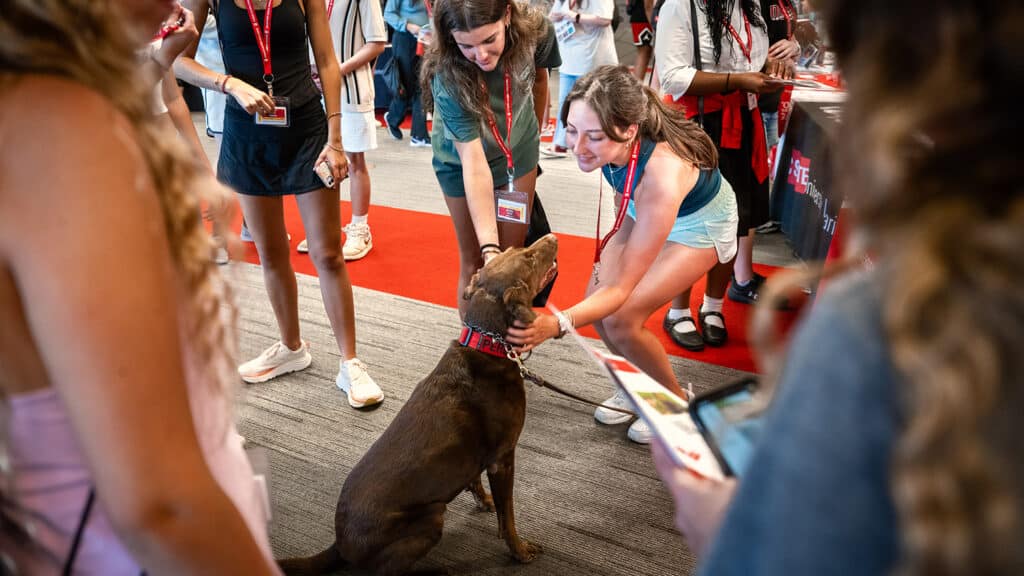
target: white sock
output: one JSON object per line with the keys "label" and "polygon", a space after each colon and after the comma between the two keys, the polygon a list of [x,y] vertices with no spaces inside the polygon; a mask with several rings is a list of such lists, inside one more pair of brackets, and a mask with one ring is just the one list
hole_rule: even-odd
{"label": "white sock", "polygon": [[353,214],[351,224],[355,224],[357,225],[364,224],[368,224],[368,214],[360,216]]}
{"label": "white sock", "polygon": [[[724,299],[720,298],[711,298],[705,294],[701,309],[701,313],[714,312],[721,313]],[[725,328],[724,324],[720,318],[716,316],[709,316],[705,318],[705,324],[718,327],[719,328]]]}
{"label": "white sock", "polygon": [[667,316],[669,320],[676,320],[690,314],[690,312],[688,309],[671,307],[668,311]]}
{"label": "white sock", "polygon": [[[688,321],[677,322],[672,328],[672,330],[678,333],[683,334],[690,332],[694,332],[697,330],[696,326],[692,320],[686,320]],[[670,308],[668,315],[669,320],[677,320],[684,317],[689,316],[693,319],[692,310],[688,309]]]}

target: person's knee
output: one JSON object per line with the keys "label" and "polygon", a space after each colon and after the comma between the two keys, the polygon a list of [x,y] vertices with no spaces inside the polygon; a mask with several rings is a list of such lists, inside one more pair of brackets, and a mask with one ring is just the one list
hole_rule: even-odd
{"label": "person's knee", "polygon": [[344,260],[340,244],[340,242],[335,242],[325,246],[316,246],[310,245],[310,257],[319,275],[327,273],[336,273],[344,268]]}
{"label": "person's knee", "polygon": [[605,335],[612,343],[621,348],[625,344],[637,338],[639,329],[642,323],[637,321],[637,319],[628,314],[624,314],[620,311],[605,318],[601,321]]}
{"label": "person's knee", "polygon": [[368,171],[364,152],[357,152],[355,153],[348,153],[346,154],[349,166],[349,171],[350,175],[365,175]]}

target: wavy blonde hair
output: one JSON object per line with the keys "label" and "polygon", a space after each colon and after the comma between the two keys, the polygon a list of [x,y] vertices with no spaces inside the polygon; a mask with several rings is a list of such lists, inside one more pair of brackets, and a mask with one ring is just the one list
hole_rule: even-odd
{"label": "wavy blonde hair", "polygon": [[134,27],[124,16],[115,2],[108,0],[10,0],[4,3],[0,32],[0,89],[11,86],[22,74],[48,74],[66,78],[101,94],[130,122],[159,200],[172,261],[183,297],[183,329],[197,373],[215,375],[212,385],[226,395],[238,381],[235,365],[235,313],[228,288],[211,257],[215,245],[204,228],[200,213],[203,200],[213,206],[226,205],[227,191],[194,159],[175,134],[158,124],[150,107],[152,90],[143,88],[154,84],[140,76],[139,46],[132,42]]}
{"label": "wavy blonde hair", "polygon": [[[1019,167],[1024,153],[1018,131],[1023,122],[1016,91],[1024,82],[1020,67],[1024,54],[1018,35],[1024,26],[1024,6],[992,0],[936,0],[893,3],[883,0],[825,0],[831,38],[850,88],[839,141],[837,177],[841,192],[854,206],[858,230],[854,255],[840,269],[848,268],[868,252],[878,255],[878,275],[883,287],[882,320],[893,363],[900,380],[901,426],[892,461],[891,493],[899,516],[902,552],[899,575],[1016,575],[1024,565],[1022,517],[1020,425],[1010,423],[1024,411],[1024,353],[1024,198]],[[770,309],[805,278],[798,273],[769,284],[756,312],[756,339],[771,372],[778,374],[780,349],[772,343]]]}

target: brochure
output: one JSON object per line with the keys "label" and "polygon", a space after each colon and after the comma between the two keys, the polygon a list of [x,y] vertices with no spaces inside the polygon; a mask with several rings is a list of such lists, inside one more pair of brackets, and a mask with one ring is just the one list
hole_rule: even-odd
{"label": "brochure", "polygon": [[[703,477],[715,480],[723,480],[725,475],[709,446],[689,414],[687,401],[674,394],[625,358],[600,351],[591,346],[577,331],[571,330],[573,338],[629,399],[637,415],[647,423],[676,463]],[[548,308],[554,312],[559,311],[549,303]]]}

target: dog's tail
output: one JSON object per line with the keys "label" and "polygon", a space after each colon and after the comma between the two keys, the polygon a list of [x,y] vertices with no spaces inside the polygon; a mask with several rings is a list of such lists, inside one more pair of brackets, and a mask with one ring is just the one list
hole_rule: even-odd
{"label": "dog's tail", "polygon": [[342,567],[345,563],[335,545],[333,544],[328,548],[318,554],[305,558],[294,558],[277,561],[283,573],[289,576],[318,576],[335,571]]}

